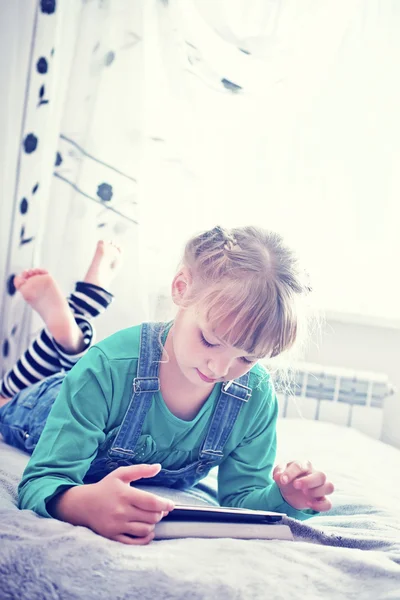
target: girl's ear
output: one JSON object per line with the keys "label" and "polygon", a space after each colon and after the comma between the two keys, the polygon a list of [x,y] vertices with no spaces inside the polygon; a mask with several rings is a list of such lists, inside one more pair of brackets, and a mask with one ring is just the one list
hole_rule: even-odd
{"label": "girl's ear", "polygon": [[190,272],[187,267],[183,267],[175,276],[173,280],[171,288],[172,300],[177,306],[181,306],[188,295],[192,280]]}

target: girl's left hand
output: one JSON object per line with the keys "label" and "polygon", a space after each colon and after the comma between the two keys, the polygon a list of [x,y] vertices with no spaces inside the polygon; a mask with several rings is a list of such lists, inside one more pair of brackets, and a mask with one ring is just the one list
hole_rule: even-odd
{"label": "girl's left hand", "polygon": [[289,463],[285,466],[281,465],[276,466],[273,472],[273,478],[279,488],[284,500],[294,508],[299,510],[312,509],[319,512],[328,511],[332,506],[331,502],[326,496],[332,494],[334,487],[332,483],[327,481],[325,473],[315,470],[309,461],[304,463],[295,461]]}

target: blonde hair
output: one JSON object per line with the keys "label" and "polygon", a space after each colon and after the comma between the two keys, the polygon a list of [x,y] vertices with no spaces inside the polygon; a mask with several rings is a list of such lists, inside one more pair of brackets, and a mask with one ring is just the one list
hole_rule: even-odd
{"label": "blonde hair", "polygon": [[183,262],[191,274],[192,282],[185,306],[195,305],[205,311],[205,317],[213,328],[218,325],[224,334],[217,334],[228,344],[244,350],[250,355],[273,358],[292,347],[298,335],[300,314],[298,299],[310,290],[306,280],[305,272],[301,270],[295,254],[287,247],[279,234],[256,227],[244,227],[227,230],[217,226],[190,239],[185,248]]}

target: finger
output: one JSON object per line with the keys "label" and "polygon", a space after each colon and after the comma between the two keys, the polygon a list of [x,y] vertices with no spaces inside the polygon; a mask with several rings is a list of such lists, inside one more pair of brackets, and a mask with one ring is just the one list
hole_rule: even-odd
{"label": "finger", "polygon": [[157,512],[174,510],[174,503],[170,500],[146,491],[135,488],[131,488],[131,493],[129,497],[130,502],[133,507],[147,511]]}
{"label": "finger", "polygon": [[155,476],[159,472],[161,468],[161,464],[139,464],[137,465],[132,465],[128,466],[120,467],[114,470],[111,475],[118,478],[122,481],[126,483],[130,483],[138,480],[144,478],[150,478]]}
{"label": "finger", "polygon": [[144,537],[138,538],[132,537],[128,535],[121,534],[114,537],[113,539],[122,543],[129,545],[146,545],[150,543],[154,537],[154,532],[153,532],[148,535]]}
{"label": "finger", "polygon": [[308,507],[316,511],[320,512],[324,512],[330,510],[332,507],[332,503],[329,499],[325,498],[318,498],[320,499],[315,499],[311,500],[307,503]]}
{"label": "finger", "polygon": [[321,486],[307,490],[305,493],[307,497],[311,498],[311,499],[324,497],[333,493],[334,489],[334,485],[330,482],[328,482]]}
{"label": "finger", "polygon": [[308,461],[304,462],[294,461],[287,465],[285,469],[280,476],[280,483],[284,485],[290,484],[293,480],[302,475],[305,475],[312,472],[312,464]]}
{"label": "finger", "polygon": [[128,506],[128,507],[124,514],[125,519],[130,522],[138,522],[150,524],[156,524],[169,512],[165,511],[153,511],[143,510],[136,507]]}
{"label": "finger", "polygon": [[135,537],[145,537],[154,532],[155,526],[154,524],[143,523],[139,522],[130,522],[124,523],[121,527],[124,535],[129,535]]}
{"label": "finger", "polygon": [[301,476],[294,481],[293,485],[297,489],[305,490],[318,487],[322,485],[326,482],[326,475],[321,472],[314,472],[309,475]]}
{"label": "finger", "polygon": [[286,466],[281,464],[278,464],[274,469],[272,474],[273,478],[276,483],[280,483],[280,480],[281,476],[285,470]]}

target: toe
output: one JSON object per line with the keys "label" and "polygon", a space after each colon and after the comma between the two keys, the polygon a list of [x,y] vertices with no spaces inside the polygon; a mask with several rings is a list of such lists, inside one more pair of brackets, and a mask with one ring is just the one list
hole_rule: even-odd
{"label": "toe", "polygon": [[48,273],[48,271],[42,268],[33,268],[29,270],[28,269],[26,277],[28,278],[40,275],[44,275]]}
{"label": "toe", "polygon": [[14,276],[14,278],[13,282],[16,289],[18,290],[21,286],[26,280],[27,279],[23,276],[23,272],[22,274]]}

